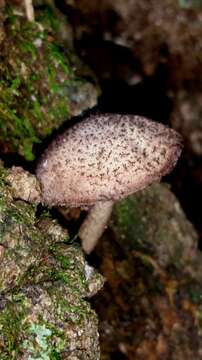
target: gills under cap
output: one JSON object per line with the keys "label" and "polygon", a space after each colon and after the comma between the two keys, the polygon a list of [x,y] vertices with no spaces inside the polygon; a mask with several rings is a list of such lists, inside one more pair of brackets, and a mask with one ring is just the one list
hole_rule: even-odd
{"label": "gills under cap", "polygon": [[70,128],[56,138],[45,151],[38,163],[36,173],[42,187],[43,203],[50,206],[66,206],[73,207],[94,205],[98,201],[118,200],[145,187],[155,181],[159,180],[173,169],[181,152],[182,144],[181,136],[175,131],[161,124],[140,116],[111,114],[100,114],[91,116]]}

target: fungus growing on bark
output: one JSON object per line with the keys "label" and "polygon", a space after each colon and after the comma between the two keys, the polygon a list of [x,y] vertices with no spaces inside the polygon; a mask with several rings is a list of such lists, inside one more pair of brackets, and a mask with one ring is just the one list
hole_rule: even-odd
{"label": "fungus growing on bark", "polygon": [[139,116],[129,115],[106,114],[92,116],[68,129],[54,140],[46,150],[39,161],[36,172],[42,187],[42,195],[44,204],[50,206],[59,206],[76,207],[83,206],[91,208],[90,214],[81,226],[79,233],[84,250],[89,253],[92,249],[103,231],[111,212],[113,201],[118,200],[146,187],[153,182],[158,181],[173,169],[181,152],[181,136],[172,129],[160,124]]}

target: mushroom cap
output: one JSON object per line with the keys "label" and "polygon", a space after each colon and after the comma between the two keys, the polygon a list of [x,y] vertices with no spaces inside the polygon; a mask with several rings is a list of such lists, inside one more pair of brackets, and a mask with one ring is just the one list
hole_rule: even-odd
{"label": "mushroom cap", "polygon": [[36,173],[42,187],[42,195],[44,204],[51,206],[68,206],[73,207],[94,205],[97,201],[117,200],[137,191],[156,181],[160,181],[161,177],[172,170],[181,152],[182,142],[181,136],[175,131],[161,124],[140,116],[111,114],[93,115],[81,122],[68,129],[51,143],[39,161],[37,166]]}

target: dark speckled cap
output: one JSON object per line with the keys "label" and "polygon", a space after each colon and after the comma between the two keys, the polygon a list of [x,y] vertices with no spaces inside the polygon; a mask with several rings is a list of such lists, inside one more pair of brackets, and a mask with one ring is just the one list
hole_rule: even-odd
{"label": "dark speckled cap", "polygon": [[75,125],[56,138],[45,151],[38,163],[36,174],[41,184],[44,204],[51,206],[58,205],[63,205],[72,207],[93,205],[98,201],[115,200],[120,199],[145,187],[153,182],[160,180],[162,176],[170,172],[174,167],[181,152],[182,144],[181,136],[175,131],[163,125],[139,116],[129,115],[107,114],[103,115],[94,115]]}

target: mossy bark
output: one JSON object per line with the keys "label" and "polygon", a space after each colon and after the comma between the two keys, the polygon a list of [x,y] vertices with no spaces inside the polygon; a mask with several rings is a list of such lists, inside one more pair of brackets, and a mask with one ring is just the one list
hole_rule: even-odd
{"label": "mossy bark", "polygon": [[164,359],[168,360],[201,359],[201,349],[202,345],[201,328],[202,292],[201,288],[202,280],[201,252],[197,248],[197,235],[192,225],[186,218],[177,199],[167,186],[160,184],[153,184],[152,186],[117,203],[114,208],[110,226],[97,246],[96,253],[99,260],[101,273],[107,278],[107,286],[101,294],[95,298],[94,305],[99,317],[99,324],[102,359],[109,360],[115,355],[132,360],[148,359],[157,360]]}
{"label": "mossy bark", "polygon": [[86,68],[77,57],[71,45],[66,44],[66,50],[63,49],[56,39],[56,35],[59,30],[59,22],[51,10],[38,15],[38,22],[28,22],[23,16],[17,15],[9,8],[4,9],[4,17],[0,29],[0,145],[3,152],[17,152],[28,160],[33,160],[35,152],[32,145],[40,143],[43,138],[51,133],[53,129],[57,128],[66,120],[70,118],[74,115],[78,115],[84,110],[95,105],[97,100],[98,90],[95,84],[95,80],[91,75],[91,82],[85,79],[86,73]]}
{"label": "mossy bark", "polygon": [[[0,168],[0,301],[0,360],[29,360],[34,359],[55,360],[71,358],[76,359],[99,359],[99,349],[96,314],[85,299],[101,286],[102,278],[91,269],[90,271],[79,246],[68,244],[68,233],[46,214],[42,213],[39,218],[36,218],[36,206],[21,200],[14,200],[12,196],[12,187],[7,181],[9,177],[9,170],[5,170],[1,163]],[[94,288],[92,292],[92,283]]]}

